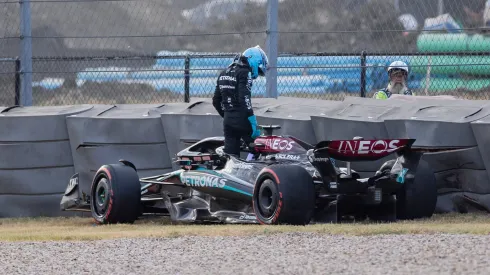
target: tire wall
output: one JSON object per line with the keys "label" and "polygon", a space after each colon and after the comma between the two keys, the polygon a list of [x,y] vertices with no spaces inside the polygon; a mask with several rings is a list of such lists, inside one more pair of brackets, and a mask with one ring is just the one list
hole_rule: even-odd
{"label": "tire wall", "polygon": [[[74,212],[61,212],[58,206],[69,179],[75,173],[79,173],[82,192],[88,192],[94,174],[101,165],[124,159],[131,161],[136,165],[140,177],[155,175],[177,169],[172,160],[176,153],[197,140],[212,136],[222,136],[222,119],[215,110],[210,99],[193,98],[190,103],[168,103],[141,105],[89,105],[42,107],[0,107],[0,217],[20,217],[81,215]],[[459,147],[459,150],[425,153],[423,158],[428,161],[436,174],[439,196],[437,208],[438,212],[465,212],[477,210],[490,210],[490,101],[474,101],[418,97],[398,97],[387,100],[376,100],[365,98],[346,98],[343,102],[280,97],[279,99],[252,99],[259,124],[276,124],[282,127],[276,134],[292,135],[312,144],[328,139],[350,139],[358,135],[367,138],[416,138],[414,146],[436,148]],[[385,161],[391,159],[388,157],[374,162],[353,162],[351,167],[363,176],[370,176]],[[346,165],[338,161],[338,165]]]}
{"label": "tire wall", "polygon": [[69,138],[66,126],[66,117],[70,115],[84,112],[90,110],[93,106],[85,105],[80,106],[34,107],[23,107],[1,108],[0,117],[0,217],[37,216],[47,216],[74,215],[70,213],[59,212],[59,201],[66,187],[66,180],[75,172]]}

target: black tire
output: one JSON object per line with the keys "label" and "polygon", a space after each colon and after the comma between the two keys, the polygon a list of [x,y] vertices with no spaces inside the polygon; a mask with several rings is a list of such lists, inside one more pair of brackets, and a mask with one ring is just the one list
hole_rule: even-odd
{"label": "black tire", "polygon": [[397,194],[397,218],[403,220],[427,218],[431,217],[435,211],[437,200],[437,189],[435,176],[427,161],[421,159],[418,164],[417,170],[414,174],[412,171],[408,171],[404,185],[404,187]]}
{"label": "black tire", "polygon": [[265,168],[260,172],[255,185],[253,195],[253,208],[258,221],[262,224],[281,224],[304,225],[308,224],[313,216],[315,205],[315,191],[312,176],[303,167],[295,165],[272,165]]}
{"label": "black tire", "polygon": [[131,167],[121,164],[102,165],[97,172],[92,183],[90,204],[92,216],[98,224],[132,223],[140,216],[141,202],[141,186],[137,172]]}

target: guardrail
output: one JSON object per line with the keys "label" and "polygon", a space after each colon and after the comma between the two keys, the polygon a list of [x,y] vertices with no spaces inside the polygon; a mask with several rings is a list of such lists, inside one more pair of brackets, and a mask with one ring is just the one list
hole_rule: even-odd
{"label": "guardrail", "polygon": [[[128,159],[136,165],[140,176],[146,176],[178,169],[172,162],[172,156],[191,143],[206,137],[222,135],[222,118],[215,112],[210,99],[191,98],[189,103],[106,105],[84,105],[45,107],[0,107],[0,129],[9,129],[0,133],[0,217],[76,215],[59,211],[59,203],[71,174],[80,173],[81,190],[87,191],[97,168],[104,163],[113,163],[121,159]],[[313,144],[325,139],[349,139],[359,135],[365,138],[416,138],[414,146],[428,149],[424,156],[436,173],[439,196],[437,207],[439,212],[461,212],[477,210],[490,210],[490,101],[478,100],[455,100],[420,97],[394,98],[387,100],[377,100],[354,97],[339,101],[325,101],[282,97],[278,99],[264,98],[252,100],[259,123],[282,125],[278,134],[289,134]],[[374,162],[354,162],[351,167],[363,176],[372,175],[386,159]],[[453,151],[433,152],[429,149],[459,147]]]}

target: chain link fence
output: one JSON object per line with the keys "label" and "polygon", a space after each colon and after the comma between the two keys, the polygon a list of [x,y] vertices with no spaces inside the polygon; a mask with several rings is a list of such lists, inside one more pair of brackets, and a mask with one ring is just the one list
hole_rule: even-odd
{"label": "chain link fence", "polygon": [[19,90],[20,80],[18,72],[20,65],[20,61],[16,58],[0,58],[0,106],[10,106],[19,104]]}
{"label": "chain link fence", "polygon": [[[248,47],[258,45],[267,50],[267,37],[271,34],[268,23],[274,19],[269,13],[267,0],[37,0],[30,1],[30,34],[26,35],[21,27],[23,9],[19,1],[7,0],[0,3],[2,14],[0,21],[0,77],[2,84],[0,91],[0,105],[8,106],[19,102],[19,95],[23,92],[19,83],[23,75],[32,74],[32,105],[47,105],[181,102],[196,97],[212,97],[218,73],[232,62],[234,56]],[[333,100],[341,100],[347,96],[372,97],[375,92],[388,84],[387,65],[396,60],[402,60],[411,66],[406,85],[418,95],[450,95],[466,99],[490,99],[490,34],[485,22],[490,16],[490,1],[480,0],[277,0],[278,49],[277,72],[277,95],[284,96]],[[32,71],[24,71],[19,65],[20,48],[27,40],[32,41]],[[259,78],[254,83],[252,92],[255,97],[266,97],[266,78]]]}

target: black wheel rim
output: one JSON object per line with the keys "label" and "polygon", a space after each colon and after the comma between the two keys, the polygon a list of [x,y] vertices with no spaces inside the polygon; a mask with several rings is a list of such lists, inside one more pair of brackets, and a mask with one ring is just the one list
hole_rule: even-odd
{"label": "black wheel rim", "polygon": [[109,187],[108,182],[106,178],[101,178],[98,182],[95,191],[93,195],[94,197],[93,202],[97,216],[103,216],[106,212],[109,199]]}
{"label": "black wheel rim", "polygon": [[258,208],[261,214],[265,219],[269,219],[273,217],[276,211],[277,205],[278,204],[277,189],[275,183],[268,179],[261,184],[257,198]]}

